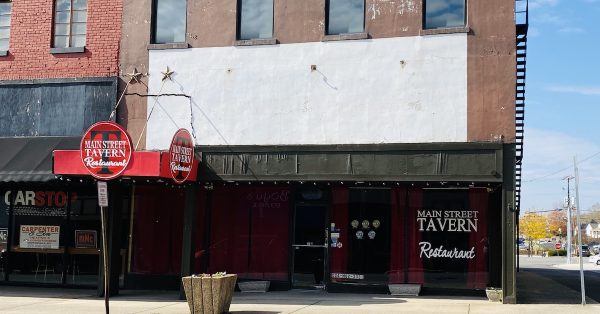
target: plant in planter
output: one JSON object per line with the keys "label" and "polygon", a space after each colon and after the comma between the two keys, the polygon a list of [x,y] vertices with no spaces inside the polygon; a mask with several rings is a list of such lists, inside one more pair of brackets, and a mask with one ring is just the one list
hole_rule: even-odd
{"label": "plant in planter", "polygon": [[187,301],[190,308],[190,313],[195,314],[218,314],[228,312],[230,307],[237,278],[236,274],[227,274],[223,272],[219,272],[212,275],[208,274],[194,275],[182,278]]}

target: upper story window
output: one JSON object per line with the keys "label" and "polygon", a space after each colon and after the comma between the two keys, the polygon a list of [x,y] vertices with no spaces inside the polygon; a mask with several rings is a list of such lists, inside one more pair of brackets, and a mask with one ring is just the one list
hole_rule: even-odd
{"label": "upper story window", "polygon": [[265,38],[273,38],[273,0],[238,0],[238,39],[243,40]]}
{"label": "upper story window", "polygon": [[54,25],[54,33],[53,48],[85,47],[86,41],[87,15],[87,0],[55,0]]}
{"label": "upper story window", "polygon": [[173,43],[184,43],[186,40],[187,0],[154,0],[153,5],[153,22],[152,43],[156,44]]}
{"label": "upper story window", "polygon": [[457,27],[465,26],[466,22],[466,6],[465,4],[466,0],[424,0],[424,4],[425,8],[424,12],[424,24],[426,29]]}
{"label": "upper story window", "polygon": [[11,7],[12,5],[10,1],[0,1],[0,51],[8,51],[9,45],[10,32],[11,14]]}
{"label": "upper story window", "polygon": [[365,0],[327,0],[327,29],[326,33],[329,35],[334,35],[348,33],[359,33],[364,32]]}

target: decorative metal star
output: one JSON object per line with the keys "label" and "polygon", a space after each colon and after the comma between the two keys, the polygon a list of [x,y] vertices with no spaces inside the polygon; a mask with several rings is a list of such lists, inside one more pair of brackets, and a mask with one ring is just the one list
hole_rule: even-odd
{"label": "decorative metal star", "polygon": [[129,83],[140,83],[140,79],[142,78],[143,74],[139,72],[138,72],[137,68],[133,68],[132,72],[126,74],[129,78]]}
{"label": "decorative metal star", "polygon": [[160,72],[163,74],[162,81],[169,80],[171,80],[171,77],[174,72],[175,71],[169,70],[171,69],[167,66],[166,70],[164,72]]}

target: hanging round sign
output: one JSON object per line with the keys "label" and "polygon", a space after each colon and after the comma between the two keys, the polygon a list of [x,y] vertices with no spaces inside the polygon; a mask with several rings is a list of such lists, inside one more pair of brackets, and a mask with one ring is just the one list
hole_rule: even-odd
{"label": "hanging round sign", "polygon": [[187,179],[192,171],[194,156],[194,143],[190,132],[186,129],[181,128],[177,131],[173,137],[169,151],[169,158],[168,162],[171,175],[174,181],[179,184],[184,183]]}
{"label": "hanging round sign", "polygon": [[131,140],[126,130],[116,123],[109,121],[102,121],[94,124],[85,132],[80,144],[80,156],[85,168],[89,171],[92,176],[98,179],[107,180],[115,178],[122,174],[131,160],[133,150]]}

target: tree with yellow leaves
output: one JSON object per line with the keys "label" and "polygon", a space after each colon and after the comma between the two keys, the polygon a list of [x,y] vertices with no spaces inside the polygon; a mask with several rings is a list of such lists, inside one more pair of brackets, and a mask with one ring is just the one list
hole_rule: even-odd
{"label": "tree with yellow leaves", "polygon": [[543,216],[535,213],[528,213],[523,217],[521,218],[519,223],[521,232],[529,242],[529,251],[531,255],[532,241],[541,239],[545,237],[549,234],[548,229],[548,223],[547,218]]}

